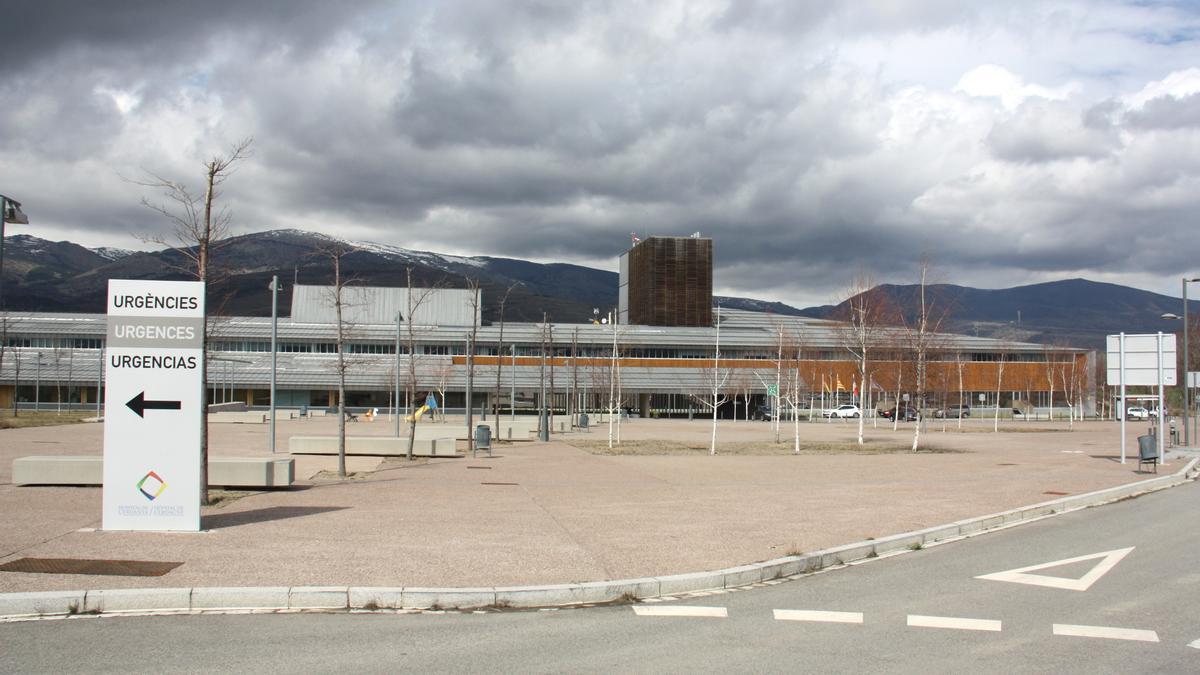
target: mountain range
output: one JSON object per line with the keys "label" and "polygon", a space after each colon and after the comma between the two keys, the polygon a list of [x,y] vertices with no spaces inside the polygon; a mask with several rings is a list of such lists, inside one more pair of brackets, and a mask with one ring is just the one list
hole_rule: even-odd
{"label": "mountain range", "polygon": [[[213,255],[215,265],[209,303],[221,313],[236,315],[270,315],[269,281],[273,274],[282,277],[281,314],[286,316],[293,284],[330,284],[334,273],[328,252],[335,243],[350,251],[342,259],[343,274],[363,285],[404,286],[411,268],[413,284],[465,285],[467,278],[478,279],[484,296],[484,321],[499,319],[499,300],[508,292],[504,318],[515,321],[541,321],[545,312],[553,321],[578,322],[592,319],[594,309],[605,312],[617,303],[617,273],[576,265],[483,256],[464,257],[417,251],[367,242],[345,242],[323,235],[295,230],[273,230],[224,239]],[[1034,342],[1057,342],[1080,347],[1103,348],[1104,335],[1124,331],[1129,333],[1179,330],[1179,322],[1160,318],[1163,313],[1182,311],[1181,299],[1123,286],[1078,278],[995,290],[943,284],[926,288],[943,331]],[[107,279],[188,279],[187,258],[177,250],[136,251],[108,248],[90,249],[68,241],[52,242],[25,234],[6,237],[3,266],[5,307],[14,310],[103,313]],[[777,302],[748,298],[717,297],[724,307],[819,318],[838,318],[847,303],[801,309]],[[919,288],[914,285],[885,284],[872,289],[896,308],[898,317],[913,316]],[[1200,302],[1189,302],[1189,311],[1200,315]]]}

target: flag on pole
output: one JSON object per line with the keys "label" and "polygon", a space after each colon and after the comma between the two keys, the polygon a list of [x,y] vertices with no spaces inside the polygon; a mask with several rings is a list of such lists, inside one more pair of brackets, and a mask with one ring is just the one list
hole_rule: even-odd
{"label": "flag on pole", "polygon": [[857,399],[858,393],[858,384],[855,377],[852,381],[852,396]]}
{"label": "flag on pole", "polygon": [[840,379],[840,374],[836,378],[836,387],[837,391],[845,391],[845,388],[843,384]]}
{"label": "flag on pole", "polygon": [[884,391],[884,388],[876,382],[873,376],[870,379],[870,389],[875,390]]}

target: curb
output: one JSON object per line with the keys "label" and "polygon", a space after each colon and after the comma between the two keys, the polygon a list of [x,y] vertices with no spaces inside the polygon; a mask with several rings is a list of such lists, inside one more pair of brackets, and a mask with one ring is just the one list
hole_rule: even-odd
{"label": "curb", "polygon": [[1180,485],[1196,478],[1199,458],[1192,459],[1177,472],[1150,479],[891,536],[848,544],[810,553],[717,570],[655,577],[537,586],[458,588],[393,587],[326,587],[168,588],[0,593],[0,622],[88,614],[198,613],[252,611],[424,610],[502,608],[534,608],[609,603],[745,587],[792,577],[863,560],[949,542],[1085,508],[1097,506]]}

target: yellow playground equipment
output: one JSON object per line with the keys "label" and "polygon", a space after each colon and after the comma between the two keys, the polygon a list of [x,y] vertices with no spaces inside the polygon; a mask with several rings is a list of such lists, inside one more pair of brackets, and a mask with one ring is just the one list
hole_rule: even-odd
{"label": "yellow playground equipment", "polygon": [[408,422],[413,422],[414,420],[419,421],[424,414],[430,410],[430,406],[424,405],[417,409],[414,414],[406,416],[405,420]]}

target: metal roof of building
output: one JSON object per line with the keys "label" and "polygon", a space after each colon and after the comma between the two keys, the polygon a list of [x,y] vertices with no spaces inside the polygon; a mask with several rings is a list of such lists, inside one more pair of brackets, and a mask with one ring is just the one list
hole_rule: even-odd
{"label": "metal roof of building", "polygon": [[[778,345],[778,330],[783,329],[787,339],[799,342],[806,350],[844,350],[845,323],[740,310],[721,309],[721,343],[723,348],[770,349]],[[614,329],[622,347],[672,347],[712,349],[716,338],[716,328],[550,323],[556,345],[569,345],[574,338],[580,346],[597,347],[612,344]],[[9,335],[105,337],[107,315],[89,314],[9,312],[8,328]],[[1046,347],[1040,344],[946,333],[941,333],[937,342],[939,351],[994,352],[1042,352]],[[270,340],[271,321],[270,317],[210,317],[209,333],[212,340]],[[335,337],[334,324],[295,321],[282,317],[277,324],[280,341],[332,342]],[[414,325],[413,334],[419,342],[433,344],[456,344],[465,341],[471,326]],[[396,324],[360,324],[348,327],[348,340],[352,342],[394,343],[396,336]],[[543,327],[541,323],[507,322],[504,326],[504,344],[538,344],[542,341]],[[478,328],[479,344],[496,344],[500,334],[499,323]],[[897,341],[903,341],[900,329],[887,329]],[[401,340],[406,342],[408,327],[405,323],[401,328]]]}

